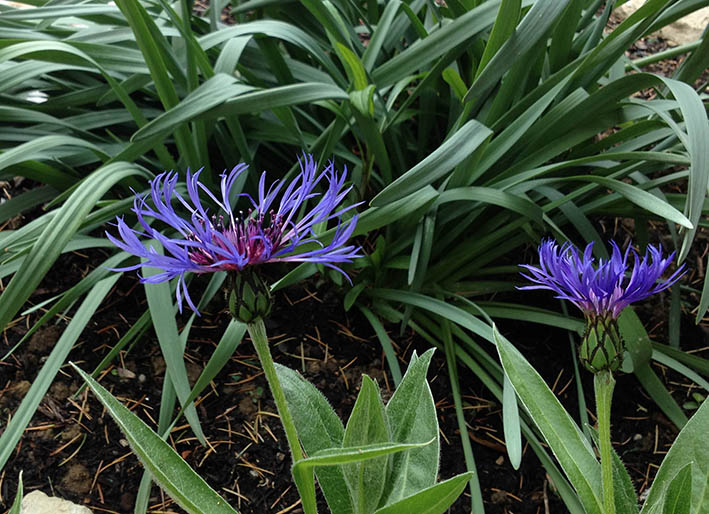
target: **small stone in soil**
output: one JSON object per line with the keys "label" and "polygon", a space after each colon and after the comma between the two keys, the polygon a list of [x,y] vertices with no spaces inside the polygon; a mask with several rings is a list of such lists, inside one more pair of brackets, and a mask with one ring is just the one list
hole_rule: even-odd
{"label": "small stone in soil", "polygon": [[33,491],[24,496],[21,507],[21,514],[92,514],[92,511],[83,506],[77,505],[57,497],[50,497],[40,491]]}

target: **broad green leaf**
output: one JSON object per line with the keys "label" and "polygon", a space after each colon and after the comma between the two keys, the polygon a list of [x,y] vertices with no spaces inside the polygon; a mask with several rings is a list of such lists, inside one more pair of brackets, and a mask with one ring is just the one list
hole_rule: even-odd
{"label": "broad green leaf", "polygon": [[293,24],[271,19],[264,19],[241,23],[207,34],[199,39],[199,44],[202,49],[206,50],[237,37],[262,34],[268,37],[282,39],[302,49],[314,57],[323,67],[331,78],[342,87],[347,87],[347,81],[335,64],[322,47],[319,42],[302,29]]}
{"label": "broad green leaf", "polygon": [[417,191],[443,177],[465,159],[491,135],[492,131],[475,120],[470,120],[446,140],[439,148],[384,189],[372,200],[371,205],[375,207],[381,207]]}
{"label": "broad green leaf", "polygon": [[626,348],[631,357],[634,368],[649,363],[652,355],[652,344],[642,322],[632,308],[626,308],[621,313],[618,319],[619,330],[623,339]]}
{"label": "broad green leaf", "polygon": [[640,514],[661,514],[665,504],[665,498],[674,479],[685,467],[691,464],[691,497],[683,500],[690,505],[691,514],[698,514],[706,512],[709,507],[709,435],[706,430],[709,425],[709,402],[703,402],[697,411],[687,423],[678,435],[665,457],[656,475]]}
{"label": "broad green leaf", "polygon": [[472,473],[468,472],[454,477],[429,487],[413,495],[381,508],[376,511],[376,514],[408,514],[412,513],[421,514],[443,514],[461,494],[465,486],[470,479]]}
{"label": "broad green leaf", "polygon": [[652,358],[661,364],[681,374],[701,387],[706,391],[709,392],[709,382],[703,378],[697,373],[685,365],[659,350],[653,350]]}
{"label": "broad green leaf", "polygon": [[507,375],[505,374],[503,388],[503,424],[506,450],[511,464],[515,470],[518,470],[521,462],[522,454],[522,450],[520,426],[519,413],[515,391]]}
{"label": "broad green leaf", "polygon": [[128,441],[133,451],[158,484],[184,509],[191,514],[213,513],[218,514],[233,514],[238,513],[218,494],[159,436],[134,414],[124,406],[102,386],[79,368],[72,364],[75,370],[89,386],[118,425]]}
{"label": "broad green leaf", "polygon": [[361,462],[379,457],[424,447],[434,442],[434,439],[426,442],[405,444],[386,443],[369,445],[359,447],[333,448],[319,451],[311,456],[301,460],[294,464],[293,468],[293,472],[306,470],[321,466],[339,466],[354,463]]}
{"label": "broad green leaf", "polygon": [[420,449],[394,455],[389,460],[386,484],[380,505],[392,503],[426,488],[434,484],[438,473],[439,453],[439,438],[438,423],[433,398],[426,377],[433,350],[426,351],[420,358],[413,359],[401,383],[386,406],[386,414],[393,441],[397,443],[433,441]]}
{"label": "broad green leaf", "polygon": [[484,68],[505,42],[514,34],[519,18],[521,11],[521,0],[502,0],[497,16],[475,74],[475,79],[477,79]]}
{"label": "broad green leaf", "polygon": [[693,463],[690,463],[680,470],[670,483],[666,491],[662,514],[690,514],[691,503],[687,500],[692,498],[692,473]]}
{"label": "broad green leaf", "polygon": [[366,88],[368,84],[367,74],[362,62],[354,52],[348,47],[336,41],[336,50],[341,60],[345,66],[345,68],[351,83],[356,91]]}
{"label": "broad green leaf", "polygon": [[582,335],[585,329],[585,322],[580,319],[566,316],[550,310],[537,307],[518,304],[507,302],[502,302],[482,301],[475,304],[484,310],[492,318],[512,319],[529,322],[542,324],[560,328],[564,328]]}
{"label": "broad green leaf", "polygon": [[470,208],[474,207],[477,202],[495,205],[511,210],[536,221],[542,223],[543,214],[542,207],[522,196],[509,193],[490,187],[478,187],[472,186],[452,189],[446,191],[441,194],[435,204],[458,201],[473,202]]}
{"label": "broad green leaf", "polygon": [[[339,418],[322,393],[295,371],[275,363],[276,369],[303,448],[308,455],[312,455],[319,451],[341,447],[344,435],[344,428]],[[341,466],[324,466],[314,469],[319,483],[332,514],[351,514],[355,512],[353,502]]]}
{"label": "broad green leaf", "polygon": [[[173,109],[179,102],[179,96],[174,82],[184,81],[184,76],[181,76],[182,69],[176,66],[168,50],[169,45],[155,23],[141,3],[128,0],[117,0],[116,3],[125,17],[133,32],[135,39],[148,67],[161,103],[165,110]],[[188,126],[182,125],[175,128],[175,137],[179,152],[191,167],[197,167],[201,165],[194,139],[192,139]]]}
{"label": "broad green leaf", "polygon": [[349,98],[348,94],[340,88],[331,84],[323,83],[302,83],[271,88],[265,90],[246,93],[229,100],[197,117],[200,120],[205,120],[250,113],[259,113],[266,110],[270,110],[280,107],[289,107],[297,104],[308,103],[324,100],[345,100]]}
{"label": "broad green leaf", "polygon": [[20,162],[38,159],[52,159],[54,155],[51,150],[56,147],[69,146],[81,147],[100,152],[100,149],[95,145],[91,143],[75,137],[60,135],[50,135],[41,137],[0,153],[0,171],[10,167]]}
{"label": "broad green leaf", "polygon": [[464,310],[447,302],[421,294],[389,289],[378,289],[371,290],[371,295],[378,298],[399,302],[421,308],[439,315],[469,330],[491,342],[493,341],[491,327]]}
{"label": "broad green leaf", "polygon": [[689,229],[693,228],[692,224],[684,215],[669,204],[661,200],[655,196],[637,187],[618,180],[605,177],[595,176],[586,176],[582,177],[574,177],[583,181],[594,182],[614,190],[619,193],[631,202],[646,210],[659,216]]}
{"label": "broad green leaf", "polygon": [[60,369],[65,363],[70,351],[104,298],[115,284],[120,275],[116,274],[102,280],[89,292],[50,353],[19,406],[0,437],[0,470],[4,467],[20,440],[24,431],[28,425]]}
{"label": "broad green leaf", "polygon": [[132,135],[131,141],[139,141],[152,138],[158,134],[175,130],[178,126],[187,122],[213,107],[221,104],[231,98],[254,89],[253,87],[237,84],[235,78],[224,74],[217,74],[206,81],[171,109],[151,121]]}
{"label": "broad green leaf", "polygon": [[115,5],[97,5],[93,4],[85,5],[74,5],[65,6],[59,5],[38,7],[30,9],[22,8],[18,8],[11,10],[3,11],[3,18],[9,20],[31,20],[56,19],[66,17],[73,17],[89,15],[118,15],[121,13]]}
{"label": "broad green leaf", "polygon": [[576,490],[580,500],[588,514],[603,514],[602,501],[599,495],[601,488],[600,466],[587,440],[541,377],[514,346],[501,336],[493,326],[493,334],[504,370],[514,387],[519,399],[540,431],[565,472],[569,480]]}
{"label": "broad green leaf", "polygon": [[[343,448],[364,446],[389,442],[389,428],[385,417],[384,408],[377,385],[369,376],[363,375],[361,388],[346,427],[342,443]],[[364,461],[343,466],[343,471],[356,507],[356,511],[363,514],[373,512],[376,508],[383,491],[387,474],[387,456]]]}

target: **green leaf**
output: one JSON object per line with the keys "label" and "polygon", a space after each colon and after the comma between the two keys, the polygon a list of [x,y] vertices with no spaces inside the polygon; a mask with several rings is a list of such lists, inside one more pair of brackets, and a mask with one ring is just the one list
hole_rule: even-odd
{"label": "green leaf", "polygon": [[24,494],[23,493],[23,485],[22,476],[23,472],[20,470],[18,478],[18,485],[14,501],[8,513],[9,514],[21,514],[21,506]]}
{"label": "green leaf", "polygon": [[[381,399],[378,386],[369,376],[363,375],[361,388],[346,427],[342,444],[343,448],[364,446],[389,442],[389,428],[385,419],[384,406]],[[343,471],[356,507],[356,511],[363,514],[373,512],[377,506],[385,485],[385,478],[387,474],[387,457],[381,457],[343,466]]]}
{"label": "green leaf", "polygon": [[234,77],[223,74],[217,74],[206,81],[171,109],[154,119],[132,135],[131,141],[139,141],[151,138],[161,133],[168,133],[206,111],[221,104],[229,99],[254,89],[253,87],[237,84]]}
{"label": "green leaf", "polygon": [[149,175],[142,169],[126,162],[118,162],[104,166],[84,179],[48,223],[24,260],[21,267],[6,287],[0,298],[0,331],[6,326],[39,284],[65,246],[74,235],[98,200],[115,184],[125,178],[135,175]]}
{"label": "green leaf", "polygon": [[540,206],[526,198],[520,195],[513,194],[490,187],[480,187],[473,186],[451,189],[446,191],[441,194],[435,204],[442,204],[448,202],[458,201],[475,202],[469,207],[473,208],[477,202],[495,205],[511,210],[538,222],[542,223],[544,213]]}
{"label": "green leaf", "polygon": [[158,484],[184,509],[191,514],[239,514],[220,496],[164,441],[133,413],[124,406],[97,382],[79,368],[71,364],[95,394],[118,425],[128,441],[133,451]]}
{"label": "green leaf", "polygon": [[580,500],[588,514],[602,514],[602,501],[599,495],[601,488],[600,466],[587,440],[541,377],[513,345],[500,335],[493,325],[493,334],[504,370],[513,385],[518,396],[564,470],[569,480],[576,490]]}
{"label": "green leaf", "polygon": [[[185,410],[185,416],[198,439],[202,444],[206,444],[194,404],[186,403],[190,393],[190,388],[184,358],[184,346],[178,333],[173,304],[171,287],[169,282],[162,282],[158,283],[143,283],[154,328],[167,369],[167,374],[180,400],[181,405]],[[158,273],[162,270],[155,268],[144,267],[143,276],[148,277]],[[153,246],[158,252],[162,252],[162,248],[157,241],[153,241]]]}
{"label": "green leaf", "polygon": [[50,151],[54,148],[66,146],[72,146],[82,148],[86,148],[100,153],[100,149],[95,145],[78,138],[61,135],[48,135],[37,138],[8,150],[3,151],[0,155],[0,171],[22,162],[38,159],[51,159],[55,155]]}
{"label": "green leaf", "polygon": [[[441,56],[490,27],[495,20],[500,0],[491,0],[485,2],[463,15],[433,31],[426,38],[417,40],[410,46],[375,69],[372,75],[373,80],[379,88],[390,85],[420,69]],[[403,8],[407,4],[402,4]]]}
{"label": "green leaf", "polygon": [[[344,435],[344,428],[339,418],[322,393],[295,371],[279,364],[275,364],[277,374],[280,381],[302,445],[308,456],[325,449],[341,447]],[[316,476],[332,514],[352,514],[356,511],[341,466],[323,466],[315,469]]]}
{"label": "green leaf", "polygon": [[[709,402],[705,401],[680,432],[665,457],[656,475],[640,514],[661,514],[671,485],[680,472],[689,465],[693,463],[691,477],[691,496],[683,499],[689,505],[691,513],[701,513],[706,512],[709,505],[709,434],[706,429],[709,424]],[[679,481],[675,486],[680,487]]]}
{"label": "green leaf", "polygon": [[[375,332],[384,352],[393,379],[396,387],[398,387],[402,380],[402,375],[398,360],[396,351],[393,346],[390,338],[384,327],[376,315],[367,308],[363,306],[359,306],[360,310],[365,316],[371,325]],[[363,287],[367,284],[360,283],[351,290],[352,291],[359,286]]]}
{"label": "green leaf", "polygon": [[271,88],[265,90],[246,93],[231,99],[197,117],[200,120],[205,120],[250,113],[256,113],[281,107],[287,107],[303,103],[311,103],[323,100],[345,100],[349,98],[348,94],[340,88],[334,85],[326,83],[302,83]]}
{"label": "green leaf", "polygon": [[595,176],[585,176],[583,177],[575,177],[580,180],[594,182],[609,188],[619,193],[631,202],[646,210],[659,216],[689,229],[693,229],[693,224],[684,215],[669,204],[651,194],[637,187],[618,180],[605,177]]}
{"label": "green leaf", "polygon": [[374,297],[403,303],[424,309],[439,315],[469,330],[491,342],[493,341],[492,332],[490,326],[464,310],[447,302],[421,294],[413,293],[391,289],[382,289],[378,288],[373,290],[369,293]]}
{"label": "green leaf", "polygon": [[15,216],[19,215],[24,211],[33,208],[50,200],[58,194],[58,191],[49,186],[41,186],[14,197],[0,205],[0,224]]}
{"label": "green leaf", "polygon": [[371,119],[374,115],[374,107],[373,96],[375,92],[375,87],[371,85],[360,90],[354,91],[349,94],[351,105],[360,113],[364,116]]}
{"label": "green leaf", "polygon": [[461,494],[465,486],[472,476],[472,472],[467,472],[431,486],[415,494],[377,510],[375,514],[443,514]]}
{"label": "green leaf", "polygon": [[367,87],[369,82],[367,78],[367,74],[362,63],[356,54],[348,47],[336,41],[335,46],[338,55],[345,66],[346,71],[351,83],[355,90],[361,90]]}
{"label": "green leaf", "polygon": [[630,355],[634,367],[639,367],[650,362],[652,354],[652,344],[642,322],[632,308],[623,309],[618,319],[618,326],[626,348]]}
{"label": "green leaf", "polygon": [[458,130],[436,150],[384,189],[372,200],[371,205],[375,207],[380,207],[413,193],[443,177],[471,154],[476,149],[492,134],[491,130],[475,120],[470,120]]}
{"label": "green leaf", "polygon": [[632,371],[638,379],[643,387],[672,422],[681,428],[687,423],[687,418],[682,409],[677,403],[659,378],[649,365],[652,354],[652,346],[648,335],[643,325],[632,308],[628,306],[621,314],[618,319],[619,329],[632,362],[632,370],[626,368],[628,362],[624,362],[624,368],[628,372]]}
{"label": "green leaf", "polygon": [[512,36],[518,23],[521,11],[521,0],[502,0],[497,16],[475,75],[476,80],[481,72],[503,44]]}
{"label": "green leaf", "polygon": [[[613,484],[616,512],[620,514],[635,514],[639,513],[637,494],[635,490],[629,474],[626,468],[614,448],[611,448]],[[591,427],[587,427],[596,447],[600,448],[600,442],[598,436],[598,431]]]}
{"label": "green leaf", "polygon": [[485,95],[509,69],[511,62],[524,57],[526,53],[540,43],[556,20],[561,15],[569,0],[537,0],[522,20],[512,36],[506,39],[505,43],[495,54],[477,78],[464,98],[464,103],[479,98]]}
{"label": "green leaf", "polygon": [[430,186],[426,186],[401,199],[384,203],[379,207],[375,206],[368,209],[361,214],[353,235],[360,235],[365,234],[404,218],[414,223],[414,219],[419,219],[414,215],[419,213],[423,216],[423,212],[438,196],[436,190]]}
{"label": "green leaf", "polygon": [[375,63],[383,45],[386,37],[392,24],[396,18],[397,13],[401,4],[400,0],[389,0],[386,5],[362,57],[362,64],[367,71],[371,71]]}
{"label": "green leaf", "polygon": [[0,437],[0,470],[4,467],[21,438],[23,433],[60,369],[64,364],[69,353],[100,304],[119,278],[121,274],[115,274],[102,280],[89,292],[77,311],[72,317],[71,321],[54,346],[28,391]]}
{"label": "green leaf", "polygon": [[[230,360],[239,344],[240,344],[246,331],[246,325],[232,318],[223,334],[218,344],[194,385],[189,395],[185,401],[185,404],[191,404],[218,374]],[[180,414],[184,411],[184,407],[180,410]]]}
{"label": "green leaf", "polygon": [[294,464],[293,468],[293,472],[306,470],[321,466],[339,466],[359,462],[405,451],[424,447],[434,442],[434,439],[423,443],[398,444],[392,443],[385,443],[362,446],[358,447],[336,448],[332,448],[320,451],[307,458],[301,460]]}
{"label": "green leaf", "polygon": [[689,462],[685,467],[680,470],[672,480],[669,485],[666,492],[662,514],[690,514],[690,508],[691,504],[686,500],[692,497],[692,475],[693,463]]}
{"label": "green leaf", "polygon": [[412,358],[407,371],[401,383],[386,406],[386,413],[393,442],[399,443],[428,441],[433,443],[416,450],[394,455],[389,460],[386,484],[380,505],[385,505],[400,500],[434,484],[438,473],[439,453],[439,432],[435,406],[426,377],[434,349],[430,349],[419,358]]}
{"label": "green leaf", "polygon": [[515,470],[518,470],[521,462],[522,454],[521,436],[519,414],[515,392],[513,387],[507,375],[505,374],[503,388],[503,419],[504,437],[507,453],[511,464]]}

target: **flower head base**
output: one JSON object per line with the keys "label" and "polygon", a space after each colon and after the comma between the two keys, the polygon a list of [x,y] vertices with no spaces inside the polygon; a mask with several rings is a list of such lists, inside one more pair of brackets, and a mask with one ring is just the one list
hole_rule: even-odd
{"label": "flower head base", "polygon": [[[568,241],[560,246],[553,240],[544,240],[539,247],[539,266],[522,265],[529,273],[522,275],[535,284],[522,287],[518,289],[548,289],[557,293],[557,298],[568,300],[582,310],[587,320],[587,327],[580,353],[580,359],[588,369],[595,373],[605,369],[613,371],[619,367],[624,347],[616,321],[622,310],[632,303],[646,298],[671,286],[685,273],[683,264],[665,281],[658,281],[674,259],[674,252],[662,259],[662,249],[648,244],[646,254],[642,259],[630,246],[623,254],[613,241],[610,260],[600,259],[597,264],[592,254],[593,243],[589,243],[582,254]],[[628,260],[632,252],[632,265]]]}
{"label": "flower head base", "polygon": [[621,366],[624,349],[624,344],[618,326],[617,320],[613,318],[596,317],[591,319],[587,319],[586,330],[579,351],[579,359],[586,369],[595,374],[603,370],[615,371]]}
{"label": "flower head base", "polygon": [[251,323],[258,319],[267,317],[271,310],[273,302],[269,285],[262,278],[257,268],[246,268],[240,272],[228,274],[230,283],[227,287],[227,298],[229,311],[234,319],[246,324]]}
{"label": "flower head base", "polygon": [[[232,195],[235,182],[248,166],[241,164],[221,176],[221,193],[218,198],[199,180],[200,170],[193,174],[187,171],[187,198],[177,191],[178,175],[173,172],[162,173],[152,180],[150,194],[135,197],[133,209],[142,230],[133,230],[119,217],[117,223],[120,239],[107,233],[107,237],[120,248],[145,260],[139,264],[118,270],[123,271],[145,267],[161,268],[162,273],[141,278],[142,282],[157,283],[178,277],[177,300],[181,309],[183,298],[193,310],[198,311],[187,290],[184,274],[225,271],[236,274],[247,268],[270,262],[316,262],[343,272],[336,266],[360,256],[358,247],[345,244],[352,234],[357,220],[356,216],[344,227],[341,218],[343,214],[356,206],[340,207],[341,203],[352,188],[343,188],[347,173],[337,174],[332,163],[319,174],[312,156],[306,155],[300,161],[301,171],[289,184],[277,181],[266,188],[265,171],[260,178],[257,199],[246,194]],[[314,231],[314,226],[336,219],[337,225],[332,240],[326,244],[319,241]],[[165,235],[151,226],[148,218],[161,220],[178,233]],[[252,204],[247,212],[233,210],[234,196],[243,196]],[[151,245],[146,247],[140,238],[148,238],[159,242],[166,251],[165,256]],[[207,197],[221,212],[211,213],[201,201]],[[176,213],[176,204],[186,209],[186,217]],[[322,194],[315,191],[322,182],[325,190]],[[314,204],[308,212],[302,210],[310,201]]]}

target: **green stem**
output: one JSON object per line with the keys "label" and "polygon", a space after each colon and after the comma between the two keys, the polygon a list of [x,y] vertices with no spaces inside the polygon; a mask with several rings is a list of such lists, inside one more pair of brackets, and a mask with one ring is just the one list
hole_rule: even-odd
{"label": "green stem", "polygon": [[[283,389],[278,379],[272,356],[269,348],[264,321],[260,318],[246,325],[255,348],[272,394],[282,423],[284,428],[294,463],[304,459],[303,452],[298,437],[294,421],[288,407]],[[294,475],[295,481],[302,500],[304,510],[306,514],[316,514],[317,510],[315,498],[314,481],[305,479]]]}
{"label": "green stem", "polygon": [[598,432],[600,443],[602,485],[604,508],[604,514],[615,514],[614,490],[613,486],[612,467],[612,454],[610,430],[610,423],[611,403],[615,381],[612,372],[608,370],[604,370],[594,375],[594,387],[596,399],[596,407],[598,423]]}

